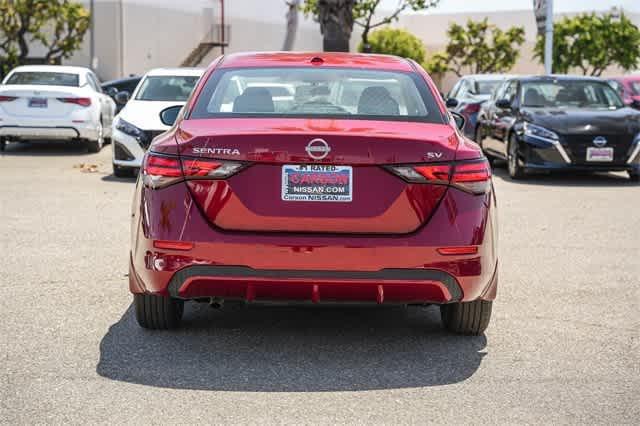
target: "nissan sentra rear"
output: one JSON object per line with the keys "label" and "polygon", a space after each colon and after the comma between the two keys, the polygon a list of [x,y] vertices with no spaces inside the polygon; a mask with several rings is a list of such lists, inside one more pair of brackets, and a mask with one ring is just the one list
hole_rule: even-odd
{"label": "nissan sentra rear", "polygon": [[130,285],[141,327],[167,329],[179,325],[185,302],[202,301],[213,303],[359,303],[440,306],[444,325],[453,332],[480,335],[488,325],[497,284],[496,207],[489,165],[476,145],[462,136],[452,115],[447,112],[430,77],[415,62],[390,56],[341,54],[259,53],[218,57],[199,82],[185,107],[165,109],[160,116],[173,129],[155,140],[146,155],[137,185],[132,214]]}

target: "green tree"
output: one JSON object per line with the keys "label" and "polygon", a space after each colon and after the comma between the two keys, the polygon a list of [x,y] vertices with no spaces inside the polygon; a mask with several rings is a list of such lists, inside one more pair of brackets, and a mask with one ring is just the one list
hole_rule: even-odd
{"label": "green tree", "polygon": [[[425,55],[424,46],[421,40],[409,32],[404,30],[387,27],[372,32],[369,38],[370,48],[371,53],[389,54],[412,59],[419,63],[423,63]],[[361,42],[357,49],[362,52],[364,49],[365,45]]]}
{"label": "green tree", "polygon": [[454,72],[457,76],[462,76],[465,72],[476,73],[497,73],[509,71],[515,64],[520,54],[520,48],[524,41],[524,27],[511,27],[506,30],[501,29],[492,24],[486,19],[479,21],[468,20],[465,26],[451,24],[446,32],[449,40],[445,51],[436,54],[424,65],[427,69],[443,71],[446,63],[446,70]]}
{"label": "green tree", "polygon": [[[580,69],[584,75],[600,76],[606,68],[612,65],[618,66],[626,71],[637,68],[640,64],[640,30],[622,13],[618,18],[609,13],[603,15],[589,14],[581,15],[570,18],[566,17],[554,25],[553,44],[553,68],[555,72],[566,73],[575,68]],[[544,59],[544,37],[538,37],[533,56],[542,63]]]}
{"label": "green tree", "polygon": [[0,61],[5,72],[16,65],[24,64],[29,56],[30,48],[34,42],[40,44],[44,49],[45,53],[44,60],[48,63],[53,63],[71,56],[75,51],[79,49],[90,24],[89,12],[80,4],[70,0],[0,0]]}
{"label": "green tree", "polygon": [[[352,20],[351,25],[347,27],[350,36],[353,24],[362,28],[362,34],[361,43],[363,51],[368,52],[370,49],[369,33],[374,29],[381,26],[386,25],[398,19],[399,15],[406,10],[420,11],[437,5],[440,0],[398,0],[394,9],[390,10],[388,15],[381,17],[377,20],[373,20],[376,16],[376,11],[382,0],[354,0],[351,9]],[[331,3],[331,0],[305,0],[302,9],[305,14],[313,16],[318,21],[322,23],[322,14],[321,12],[323,3]]]}

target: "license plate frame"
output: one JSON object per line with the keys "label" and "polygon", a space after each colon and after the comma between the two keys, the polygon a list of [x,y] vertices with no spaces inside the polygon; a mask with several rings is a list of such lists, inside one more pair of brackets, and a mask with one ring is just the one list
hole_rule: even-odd
{"label": "license plate frame", "polygon": [[612,162],[614,159],[614,147],[588,147],[586,153],[586,162]]}
{"label": "license plate frame", "polygon": [[48,100],[47,98],[39,97],[30,97],[28,101],[28,107],[31,108],[38,108],[43,109],[48,108]]}
{"label": "license plate frame", "polygon": [[281,200],[288,202],[340,202],[347,203],[353,201],[353,166],[296,164],[298,165],[283,165],[281,175]]}

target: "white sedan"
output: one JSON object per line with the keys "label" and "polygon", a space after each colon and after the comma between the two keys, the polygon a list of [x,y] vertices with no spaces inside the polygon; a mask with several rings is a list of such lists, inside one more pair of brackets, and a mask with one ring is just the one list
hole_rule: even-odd
{"label": "white sedan", "polygon": [[102,92],[98,79],[90,69],[81,67],[45,65],[41,66],[21,66],[14,69],[7,75],[0,86],[0,149],[4,150],[7,142],[29,140],[72,140],[85,143],[90,152],[98,152],[111,134],[111,126],[115,112],[115,103],[111,98]]}
{"label": "white sedan", "polygon": [[155,69],[148,72],[142,79],[129,99],[124,91],[115,96],[119,103],[127,103],[114,121],[112,130],[113,148],[113,171],[115,176],[122,177],[133,175],[140,167],[145,153],[154,138],[158,135],[165,132],[169,127],[160,121],[160,112],[171,106],[184,105],[204,70],[193,68],[173,68],[169,69]]}

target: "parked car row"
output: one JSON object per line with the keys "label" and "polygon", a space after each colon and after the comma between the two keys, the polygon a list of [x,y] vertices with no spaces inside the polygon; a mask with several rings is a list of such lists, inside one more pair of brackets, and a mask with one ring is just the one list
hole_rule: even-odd
{"label": "parked car row", "polygon": [[[490,161],[498,159],[507,161],[509,175],[514,179],[524,179],[531,171],[626,171],[632,180],[640,181],[640,98],[635,98],[631,94],[625,101],[621,94],[632,93],[640,87],[633,78],[608,80],[592,77],[554,76],[472,76],[461,79],[447,97],[447,107],[468,117],[465,134],[476,141]],[[502,80],[487,99],[478,96],[477,83],[481,81],[494,81],[498,77]]]}

